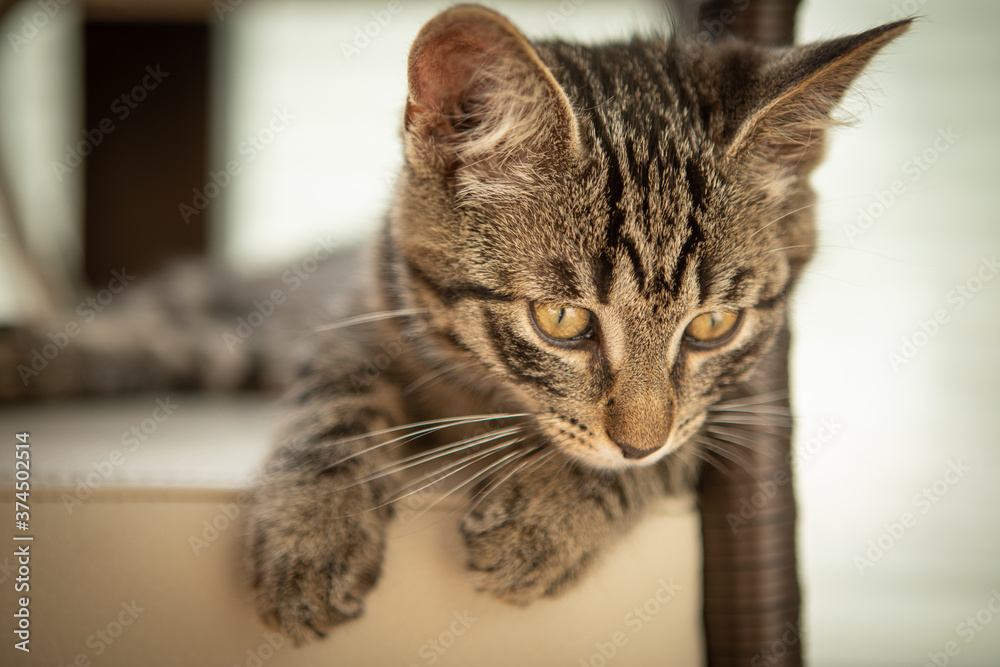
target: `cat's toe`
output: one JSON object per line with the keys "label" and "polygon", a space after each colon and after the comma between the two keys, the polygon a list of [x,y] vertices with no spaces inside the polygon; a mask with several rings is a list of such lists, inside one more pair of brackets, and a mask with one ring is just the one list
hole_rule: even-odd
{"label": "cat's toe", "polygon": [[329,545],[304,545],[305,538],[289,548],[276,549],[256,563],[254,572],[258,609],[262,617],[298,643],[325,635],[333,627],[359,617],[364,609],[364,598],[378,579],[381,568],[381,555],[371,554],[360,555]]}
{"label": "cat's toe", "polygon": [[484,533],[498,527],[507,521],[508,517],[508,512],[504,506],[500,504],[492,504],[485,507],[475,509],[467,516],[463,522],[462,527],[463,532],[467,534],[475,534]]}
{"label": "cat's toe", "polygon": [[298,643],[325,636],[328,631],[336,626],[357,618],[363,613],[365,596],[375,586],[381,572],[384,543],[383,525],[376,512],[362,513],[354,516],[334,518],[321,522],[300,516],[296,522],[274,511],[251,518],[248,566],[257,596],[257,606],[261,617]]}
{"label": "cat's toe", "polygon": [[482,530],[482,521],[470,517],[463,525],[463,534],[469,553],[468,566],[475,573],[477,588],[506,602],[519,605],[526,605],[541,597],[559,594],[580,575],[589,561],[589,555],[576,546],[555,526],[508,521],[487,530]]}

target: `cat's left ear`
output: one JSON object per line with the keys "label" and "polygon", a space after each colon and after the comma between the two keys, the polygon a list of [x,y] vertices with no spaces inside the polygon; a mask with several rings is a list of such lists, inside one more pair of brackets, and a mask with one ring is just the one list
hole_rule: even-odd
{"label": "cat's left ear", "polygon": [[480,6],[460,5],[440,13],[423,27],[410,50],[408,66],[409,90],[405,118],[408,156],[448,175],[466,166],[495,172],[510,171],[537,156],[557,156],[577,151],[579,141],[577,124],[569,100],[527,39],[504,16]]}
{"label": "cat's left ear", "polygon": [[729,156],[739,159],[761,159],[775,166],[784,165],[804,174],[816,166],[822,156],[825,131],[833,122],[831,116],[849,88],[875,55],[886,45],[910,28],[911,18],[878,27],[859,34],[800,47],[770,51],[757,64],[756,70],[748,75],[759,83],[759,95],[725,151]]}

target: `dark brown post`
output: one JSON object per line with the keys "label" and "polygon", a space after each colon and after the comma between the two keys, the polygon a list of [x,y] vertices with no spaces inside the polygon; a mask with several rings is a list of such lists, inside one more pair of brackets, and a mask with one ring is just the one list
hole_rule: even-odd
{"label": "dark brown post", "polygon": [[[749,469],[721,460],[720,469],[706,465],[699,488],[704,554],[704,614],[707,663],[710,667],[752,667],[756,665],[795,667],[803,665],[803,640],[800,622],[800,592],[797,569],[796,511],[791,462],[791,429],[746,428],[757,431],[753,448],[742,451],[749,461]],[[702,38],[715,38],[726,34],[772,46],[792,44],[798,0],[675,0],[683,29]],[[789,335],[786,330],[758,375],[758,382],[771,391],[787,396]],[[743,520],[740,513],[766,482],[776,482],[773,497]],[[790,406],[788,399],[768,405]]]}
{"label": "dark brown post", "polygon": [[770,45],[785,45],[793,43],[796,13],[800,0],[676,0],[676,4],[680,5],[681,19],[685,21],[688,29],[694,28],[696,35],[705,31],[713,37],[725,33],[747,40]]}
{"label": "dark brown post", "polygon": [[209,26],[203,21],[122,21],[88,17],[84,29],[85,120],[78,138],[90,144],[85,158],[84,263],[86,276],[95,288],[109,281],[111,271],[126,266],[131,273],[142,276],[174,257],[204,253],[211,206],[185,221],[178,209],[182,203],[193,207],[194,189],[202,190],[207,183]]}
{"label": "dark brown post", "polygon": [[[713,667],[768,665],[802,666],[802,636],[799,616],[800,602],[796,550],[796,511],[791,462],[791,428],[744,426],[746,431],[755,431],[753,449],[741,449],[750,469],[722,460],[721,470],[706,465],[699,489],[704,555],[704,613],[708,666]],[[787,361],[789,338],[786,330],[758,375],[759,381],[770,392],[787,396]],[[788,399],[771,402],[767,406],[789,406]]]}

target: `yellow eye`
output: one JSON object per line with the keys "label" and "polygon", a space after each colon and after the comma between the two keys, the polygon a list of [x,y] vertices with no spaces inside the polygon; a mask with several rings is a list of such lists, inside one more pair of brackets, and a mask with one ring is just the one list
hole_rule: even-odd
{"label": "yellow eye", "polygon": [[714,311],[697,316],[687,327],[684,334],[685,338],[698,343],[705,343],[710,344],[723,342],[728,336],[734,332],[741,318],[739,312],[730,312]]}
{"label": "yellow eye", "polygon": [[591,326],[592,314],[589,310],[564,304],[545,303],[533,302],[531,306],[531,313],[536,324],[543,333],[556,340],[570,340],[582,337],[589,332]]}

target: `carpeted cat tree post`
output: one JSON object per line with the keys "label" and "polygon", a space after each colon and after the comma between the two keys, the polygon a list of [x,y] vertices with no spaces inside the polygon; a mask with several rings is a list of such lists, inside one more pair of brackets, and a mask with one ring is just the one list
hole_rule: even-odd
{"label": "carpeted cat tree post", "polygon": [[[710,667],[773,665],[802,666],[802,640],[799,616],[800,602],[796,553],[796,511],[791,462],[791,429],[765,426],[745,426],[746,431],[755,431],[753,448],[741,449],[741,453],[750,463],[747,467],[728,461],[719,461],[719,467],[705,466],[698,489],[703,539],[703,596],[707,662]],[[787,397],[789,336],[786,328],[759,372],[753,385]],[[770,407],[789,407],[788,398],[766,403]]]}
{"label": "carpeted cat tree post", "polygon": [[[706,465],[698,488],[703,538],[703,598],[707,664],[711,667],[778,665],[793,667],[803,665],[799,588],[796,552],[796,511],[791,462],[791,428],[746,427],[755,432],[753,449],[742,450],[751,464],[748,469],[727,461],[719,461],[721,469]],[[706,39],[728,35],[771,45],[785,45],[793,43],[795,14],[800,0],[674,0],[685,28]],[[787,398],[789,338],[787,327],[758,373],[754,385]],[[785,398],[767,405],[789,407],[789,400]]]}

